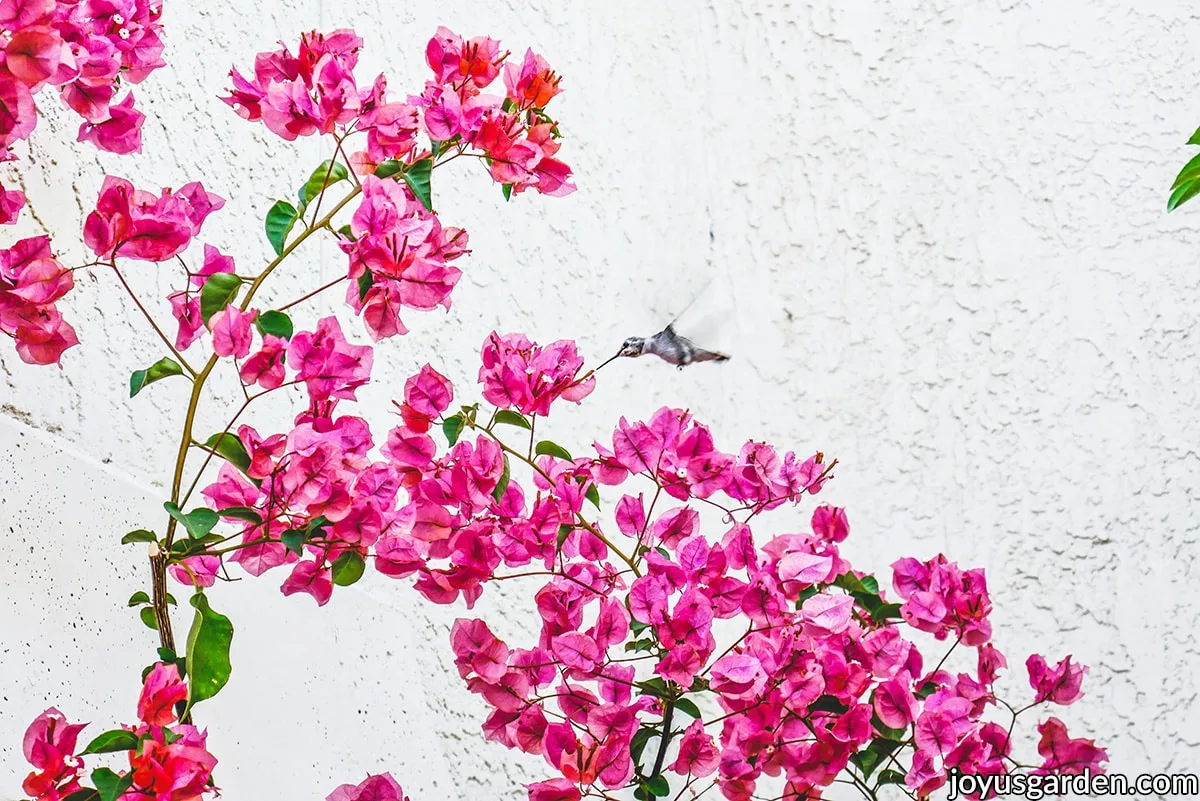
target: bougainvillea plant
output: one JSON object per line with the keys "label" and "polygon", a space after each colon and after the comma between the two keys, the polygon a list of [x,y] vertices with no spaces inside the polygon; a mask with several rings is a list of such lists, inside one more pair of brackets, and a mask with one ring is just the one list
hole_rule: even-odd
{"label": "bougainvillea plant", "polygon": [[[992,644],[991,602],[982,569],[963,569],[942,555],[894,562],[887,582],[851,566],[838,548],[851,531],[844,509],[816,504],[804,532],[774,531],[770,512],[809,501],[832,479],[836,460],[752,441],[728,452],[686,409],[664,407],[645,420],[625,420],[577,455],[537,434],[539,421],[590,395],[596,380],[571,340],[538,345],[519,333],[492,333],[481,346],[477,393],[462,392],[429,363],[404,381],[395,416],[381,436],[352,411],[357,392],[372,376],[373,346],[351,344],[344,326],[360,325],[375,344],[406,333],[404,315],[449,306],[468,237],[433,210],[432,175],[451,160],[477,159],[508,197],[530,191],[557,197],[574,191],[569,167],[557,159],[561,131],[545,109],[561,89],[559,76],[532,50],[517,59],[488,36],[466,39],[441,27],[425,48],[432,75],[418,94],[393,97],[383,75],[364,83],[354,74],[362,40],[351,30],[304,34],[297,49],[259,53],[249,78],[234,68],[225,101],[238,115],[284,139],[327,136],[331,158],[303,175],[295,200],[278,200],[265,215],[272,262],[253,276],[200,234],[225,201],[197,182],[155,192],[115,175],[106,177],[82,226],[84,244],[135,300],[162,353],[130,379],[131,398],[162,379],[191,384],[162,526],[123,535],[150,548],[152,586],[129,599],[161,641],[136,705],[136,720],[89,738],[58,709],[47,709],[26,731],[23,751],[33,768],[22,789],[38,801],[188,801],[217,795],[219,765],[195,719],[197,707],[229,682],[233,623],[212,606],[231,570],[279,576],[283,594],[307,594],[321,606],[368,571],[411,583],[418,598],[470,609],[494,581],[535,581],[536,640],[506,644],[481,618],[459,618],[448,643],[465,686],[480,698],[485,738],[545,758],[545,778],[526,787],[531,800],[696,797],[715,787],[724,798],[814,799],[836,781],[875,799],[884,787],[924,799],[946,783],[949,770],[991,775],[1100,771],[1107,754],[1046,713],[1032,745],[1013,741],[1018,716],[1078,700],[1086,667],[1033,655],[1026,663],[1030,687],[1006,702],[994,690],[1007,658]],[[0,83],[8,144],[33,130],[32,91],[51,84],[87,119],[79,137],[118,153],[137,149],[140,115],[111,100],[120,80],[138,81],[160,63],[159,8],[141,0],[0,2],[6,49]],[[0,325],[26,363],[58,364],[79,339],[55,306],[74,286],[45,236],[0,251]],[[331,237],[346,255],[345,273],[321,288],[290,286],[294,300],[269,309],[255,303],[268,278],[287,285],[287,258],[309,238]],[[220,432],[194,429],[207,380],[217,369],[236,372],[246,396]],[[140,264],[183,265],[176,289],[155,304],[141,301],[123,275]],[[308,405],[290,424],[242,421],[253,401],[279,391],[302,393]],[[327,801],[398,801],[406,796],[393,776],[381,774],[335,788]],[[349,315],[296,322],[304,300],[330,288],[344,291]],[[173,590],[190,592],[191,623],[182,649],[172,633]],[[944,668],[955,649],[975,653],[965,673]],[[0,202],[10,222],[25,200],[9,190]],[[186,477],[188,455],[203,454],[198,472]]]}

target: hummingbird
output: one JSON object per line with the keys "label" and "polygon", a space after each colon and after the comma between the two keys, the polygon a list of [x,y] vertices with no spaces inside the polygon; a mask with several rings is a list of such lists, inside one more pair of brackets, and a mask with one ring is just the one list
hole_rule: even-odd
{"label": "hummingbird", "polygon": [[700,348],[687,338],[680,335],[674,330],[674,323],[695,303],[695,298],[678,316],[661,331],[649,337],[630,337],[626,339],[617,353],[595,369],[598,370],[621,356],[635,358],[647,354],[653,354],[681,370],[691,363],[708,361],[723,362],[729,359],[728,355]]}
{"label": "hummingbird", "polygon": [[630,337],[626,339],[618,353],[600,365],[597,370],[619,357],[639,357],[646,354],[654,354],[670,364],[676,365],[679,370],[692,363],[708,361],[725,362],[730,356],[698,347],[688,339],[676,333],[672,324],[667,325],[663,330],[649,337]]}

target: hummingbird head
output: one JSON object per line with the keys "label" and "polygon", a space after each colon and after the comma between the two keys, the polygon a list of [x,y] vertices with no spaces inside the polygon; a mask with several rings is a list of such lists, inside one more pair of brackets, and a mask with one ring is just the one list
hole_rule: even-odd
{"label": "hummingbird head", "polygon": [[645,338],[641,337],[629,337],[623,343],[620,350],[617,355],[621,357],[638,357],[643,355],[645,347]]}

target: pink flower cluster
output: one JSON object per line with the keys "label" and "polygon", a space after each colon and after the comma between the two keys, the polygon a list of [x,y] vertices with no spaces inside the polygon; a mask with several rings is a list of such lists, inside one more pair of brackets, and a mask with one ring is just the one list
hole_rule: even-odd
{"label": "pink flower cluster", "polygon": [[64,102],[85,120],[79,129],[78,141],[90,141],[102,150],[122,154],[140,152],[143,114],[135,109],[132,90],[120,102],[113,102],[122,82],[136,84],[164,65],[160,0],[3,0],[0,4],[0,104],[6,112],[0,116],[0,161],[13,160],[12,146],[32,134],[38,118],[33,96],[45,86],[56,87]]}
{"label": "pink flower cluster", "polygon": [[111,176],[105,176],[95,210],[88,215],[84,228],[84,243],[101,259],[105,260],[121,257],[161,263],[182,253],[199,233],[207,216],[223,207],[225,200],[206,191],[199,182],[188,183],[175,192],[165,187],[159,196],[148,191],[135,189],[129,181]]}
{"label": "pink flower cluster", "polygon": [[[204,795],[217,793],[210,777],[217,761],[206,749],[206,733],[189,724],[178,723],[177,705],[187,699],[187,688],[175,665],[159,662],[146,675],[137,705],[138,724],[106,733],[120,735],[126,733],[136,739],[137,747],[127,751],[128,770],[117,775],[125,788],[118,797],[120,801],[197,801]],[[35,801],[59,801],[82,789],[79,781],[84,767],[82,759],[76,755],[78,734],[87,724],[68,725],[60,712],[52,707],[41,714],[27,729],[24,744],[25,757],[36,769],[25,780],[23,788]]]}
{"label": "pink flower cluster", "polygon": [[448,264],[467,252],[467,233],[462,229],[442,226],[439,219],[420,202],[407,187],[394,181],[367,175],[362,182],[362,200],[351,221],[351,239],[342,241],[341,247],[350,256],[347,301],[362,318],[369,333],[375,341],[408,332],[399,315],[401,307],[429,310],[441,305],[449,310],[449,297],[462,272]]}
{"label": "pink flower cluster", "polygon": [[[682,410],[663,408],[643,422],[619,421],[610,448],[596,444],[596,456],[570,459],[555,445],[529,460],[533,486],[523,487],[511,468],[524,451],[507,446],[474,406],[446,418],[455,396],[450,382],[428,364],[405,382],[400,417],[375,461],[365,421],[332,416],[331,405],[302,417],[294,431],[264,439],[246,427],[238,432],[252,461],[245,478],[229,466],[205,493],[215,509],[251,508],[267,523],[243,525],[243,549],[232,558],[255,573],[285,562],[293,566],[283,592],[307,591],[324,604],[332,592],[338,559],[350,551],[393,578],[414,577],[416,590],[436,604],[464,600],[470,609],[490,581],[505,580],[504,568],[546,577],[534,596],[542,627],[536,641],[513,647],[497,637],[483,619],[458,620],[451,641],[461,676],[492,710],[482,728],[489,739],[543,758],[557,777],[529,786],[533,801],[579,800],[590,788],[611,791],[672,775],[714,782],[727,800],[742,801],[778,781],[786,798],[815,797],[875,743],[913,750],[902,780],[922,797],[944,784],[950,768],[986,774],[1014,770],[1007,726],[988,717],[996,702],[992,686],[1006,661],[990,642],[989,599],[982,571],[961,569],[940,555],[927,562],[904,558],[893,566],[896,603],[838,552],[850,529],[843,509],[818,505],[806,533],[777,534],[758,546],[751,523],[763,512],[820,492],[834,467],[819,454],[804,458],[752,441],[733,454],[716,449],[710,430]],[[559,398],[576,402],[592,389],[571,342],[541,347],[518,335],[491,335],[483,346],[479,381],[500,422],[533,426],[523,415],[545,416]],[[1097,770],[1107,755],[1088,740],[1072,740],[1054,719],[1043,724],[1042,770],[1064,770],[1071,759]],[[1036,703],[1073,703],[1084,671],[1068,659],[1052,668],[1037,656],[1028,662]],[[973,673],[931,669],[904,627],[977,650]],[[598,517],[598,485],[620,486],[636,476],[649,481],[654,497],[625,493],[615,504],[611,527]],[[439,418],[455,433],[467,424],[468,414],[475,431],[441,452],[430,431]],[[714,504],[725,511],[725,528],[714,542],[700,513]],[[743,620],[745,634],[719,643],[720,621]],[[285,545],[287,532],[306,532],[303,559]]]}
{"label": "pink flower cluster", "polygon": [[[438,155],[455,151],[446,161],[475,148],[484,157],[494,178],[516,194],[530,187],[556,197],[573,191],[569,168],[552,157],[559,148],[556,125],[545,115],[544,106],[558,91],[558,77],[530,50],[522,67],[505,63],[497,42],[485,36],[467,41],[441,27],[427,47],[427,60],[436,75],[422,96],[390,101],[383,74],[361,89],[354,75],[362,40],[350,30],[304,34],[296,56],[287,47],[257,55],[252,80],[232,69],[233,90],[221,99],[248,121],[262,121],[270,131],[287,140],[315,134],[332,134],[341,142],[354,134],[366,133],[365,149],[350,153],[346,162],[362,177],[362,197],[347,232],[343,229],[340,244],[349,257],[347,301],[361,317],[374,341],[407,333],[400,309],[432,310],[439,305],[449,309],[451,293],[462,273],[450,263],[468,252],[466,231],[443,226],[431,207],[429,177]],[[508,98],[481,94],[504,70]],[[417,138],[422,133],[430,138],[430,149],[419,148]],[[396,168],[375,174],[386,161]]]}
{"label": "pink flower cluster", "polygon": [[579,404],[595,388],[595,378],[589,375],[581,380],[577,375],[584,364],[573,341],[565,340],[556,341],[545,347],[537,346],[522,334],[499,335],[493,331],[485,342],[481,352],[481,366],[478,377],[484,399],[499,409],[515,409],[523,414],[548,415],[550,404],[560,398]]}
{"label": "pink flower cluster", "polygon": [[[493,179],[517,194],[531,188],[543,194],[562,197],[574,191],[569,167],[554,157],[559,149],[557,123],[545,113],[546,104],[559,93],[559,78],[541,56],[528,49],[521,64],[505,63],[509,53],[500,54],[500,43],[486,36],[466,40],[444,27],[439,29],[426,48],[426,60],[435,73],[422,95],[409,100],[423,110],[423,124],[432,141],[462,143],[483,152]],[[503,71],[506,94],[503,98],[483,93]]]}
{"label": "pink flower cluster", "polygon": [[18,241],[12,247],[0,250],[0,330],[15,340],[18,355],[25,363],[43,365],[60,363],[63,351],[79,343],[72,325],[65,321],[54,304],[74,287],[72,273],[52,256],[49,237],[40,236]]}
{"label": "pink flower cluster", "polygon": [[[467,40],[441,26],[426,48],[426,59],[434,74],[422,94],[400,102],[388,100],[386,79],[380,74],[369,87],[361,87],[353,74],[363,40],[346,28],[327,34],[313,32],[303,35],[296,56],[286,47],[256,56],[252,80],[231,69],[232,89],[222,100],[247,121],[260,121],[285,141],[315,134],[333,134],[343,138],[353,132],[366,132],[366,149],[353,154],[351,160],[360,174],[372,174],[382,161],[397,160],[411,164],[432,154],[417,147],[417,134],[424,132],[442,153],[452,147],[476,148],[488,163],[491,176],[515,194],[531,188],[545,195],[560,196],[574,191],[568,166],[554,158],[559,148],[557,123],[545,114],[545,106],[559,91],[560,79],[541,57],[528,50],[521,65],[508,64],[498,42],[486,36]],[[503,72],[507,92],[505,97],[482,94]]]}

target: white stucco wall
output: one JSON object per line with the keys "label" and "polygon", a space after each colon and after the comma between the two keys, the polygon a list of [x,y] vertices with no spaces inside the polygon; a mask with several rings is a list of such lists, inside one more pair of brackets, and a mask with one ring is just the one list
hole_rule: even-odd
{"label": "white stucco wall", "polygon": [[[580,445],[663,404],[690,407],[729,449],[751,436],[839,457],[842,466],[824,498],[848,507],[854,534],[845,549],[858,566],[885,574],[895,557],[943,552],[963,565],[986,567],[995,604],[995,640],[1012,665],[1006,688],[1025,693],[1023,658],[1033,650],[1090,664],[1086,698],[1060,717],[1109,748],[1114,772],[1195,770],[1200,610],[1196,321],[1200,304],[1200,206],[1165,216],[1166,188],[1189,151],[1181,145],[1200,120],[1193,65],[1200,15],[1183,0],[1019,2],[598,2],[324,3],[318,1],[167,3],[168,67],[137,90],[148,113],[144,156],[117,159],[69,143],[77,126],[49,97],[26,160],[3,176],[22,175],[32,206],[18,233],[50,232],[71,261],[78,229],[107,169],[152,189],[198,179],[229,200],[202,237],[250,264],[266,255],[260,219],[323,155],[311,141],[290,146],[241,121],[216,99],[230,65],[312,28],[357,27],[366,40],[365,60],[401,92],[424,82],[423,45],[438,24],[540,51],[566,76],[557,106],[580,191],[563,200],[524,196],[509,205],[477,169],[436,176],[442,219],[469,228],[473,250],[449,314],[408,315],[411,334],[376,348],[376,384],[362,394],[364,415],[382,421],[403,377],[429,359],[465,389],[475,374],[479,344],[492,328],[577,339],[591,359],[608,356],[624,336],[656,330],[700,282],[732,286],[724,335],[736,342],[734,361],[677,372],[651,360],[613,364],[584,408],[554,413],[555,438]],[[128,374],[158,357],[113,280],[101,274],[80,284],[64,305],[85,344],[67,354],[64,371],[24,366],[7,345],[0,356],[0,796],[20,789],[20,733],[47,704],[103,728],[133,713],[137,668],[153,658],[154,637],[123,605],[147,580],[142,548],[116,545],[121,532],[159,521],[184,386],[165,382],[129,401]],[[484,711],[454,676],[445,639],[456,610],[430,606],[403,585],[372,575],[318,612],[307,597],[282,598],[275,575],[216,588],[213,603],[238,625],[233,681],[204,711],[227,799],[321,798],[336,784],[389,768],[414,798],[522,798],[517,783],[545,773],[477,734]],[[314,250],[295,270],[297,285],[314,285],[344,269],[340,253]],[[237,390],[226,382],[208,402],[200,430],[212,429]],[[161,298],[169,285],[149,265],[130,271],[145,296]],[[280,403],[259,409],[257,419],[286,419]],[[785,531],[808,511],[775,516]],[[510,598],[510,627],[526,611]]]}

